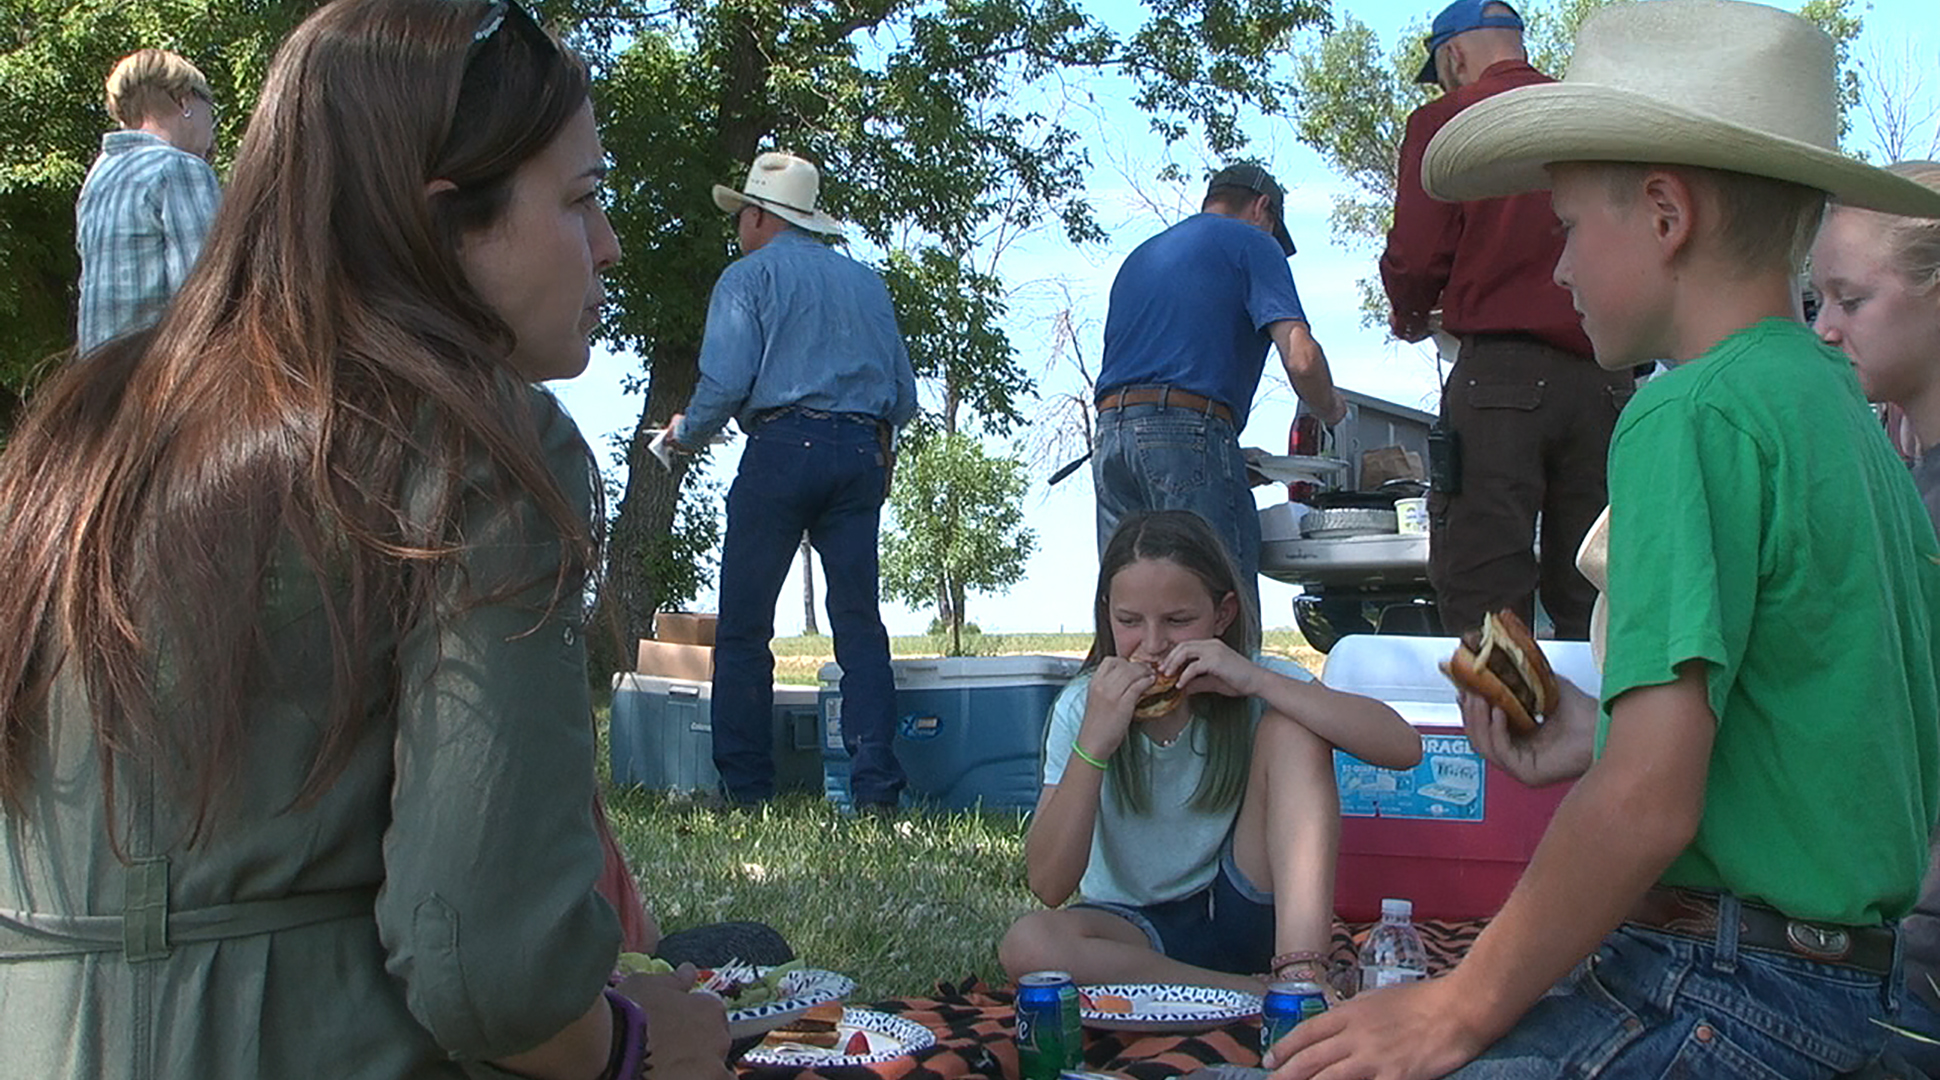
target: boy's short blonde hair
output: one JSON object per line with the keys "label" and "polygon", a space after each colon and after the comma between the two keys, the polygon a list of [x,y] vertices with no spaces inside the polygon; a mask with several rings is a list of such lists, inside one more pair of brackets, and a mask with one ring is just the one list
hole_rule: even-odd
{"label": "boy's short blonde hair", "polygon": [[1626,207],[1635,203],[1645,174],[1659,169],[1682,175],[1691,186],[1708,194],[1720,217],[1713,233],[1726,260],[1750,274],[1772,272],[1795,273],[1800,269],[1823,221],[1828,199],[1826,192],[1789,181],[1690,165],[1658,165],[1619,162],[1594,164],[1602,174],[1609,196],[1616,205]]}
{"label": "boy's short blonde hair", "polygon": [[139,127],[145,120],[166,114],[191,94],[213,101],[209,85],[203,73],[192,63],[180,55],[165,50],[144,49],[122,58],[106,78],[106,108],[110,115],[125,128]]}

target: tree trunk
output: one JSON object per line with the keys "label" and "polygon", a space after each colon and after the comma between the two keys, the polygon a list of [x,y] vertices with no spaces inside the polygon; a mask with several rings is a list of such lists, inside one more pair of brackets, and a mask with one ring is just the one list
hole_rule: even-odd
{"label": "tree trunk", "polygon": [[[654,545],[670,537],[687,465],[677,456],[672,473],[662,468],[647,448],[650,438],[644,432],[663,426],[668,418],[686,407],[698,382],[699,337],[691,341],[656,340],[649,352],[648,400],[627,450],[627,482],[609,536],[606,588],[602,598],[603,617],[616,626],[627,651],[609,660],[605,670],[632,669],[631,642],[646,633],[660,590],[648,562]],[[772,112],[765,104],[770,65],[767,50],[751,21],[738,23],[723,66],[727,76],[717,121],[722,159],[744,167],[753,159],[761,139],[773,126]]]}
{"label": "tree trunk", "polygon": [[809,635],[819,635],[819,630],[817,625],[813,568],[813,550],[808,534],[804,532],[801,542],[801,554],[803,585],[804,619],[804,632]]}
{"label": "tree trunk", "polygon": [[595,649],[596,670],[631,670],[632,642],[646,635],[659,597],[658,583],[652,577],[649,561],[655,543],[666,543],[672,531],[681,485],[687,471],[687,459],[676,456],[672,473],[661,467],[648,448],[651,430],[659,428],[687,402],[698,380],[697,351],[656,346],[651,355],[648,401],[627,448],[627,481],[609,534],[605,587],[602,593],[599,625],[611,626],[619,638],[617,656],[600,657]]}

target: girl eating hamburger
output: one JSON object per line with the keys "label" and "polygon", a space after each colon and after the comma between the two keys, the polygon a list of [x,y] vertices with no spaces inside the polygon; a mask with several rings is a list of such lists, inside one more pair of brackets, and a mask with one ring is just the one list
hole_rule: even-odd
{"label": "girl eating hamburger", "polygon": [[1032,892],[1050,908],[1019,918],[1000,944],[1000,958],[1012,978],[1041,969],[1068,970],[1080,984],[1136,982],[1205,985],[1258,992],[1267,978],[1312,978],[1325,984],[1340,820],[1331,753],[1336,746],[1384,768],[1410,768],[1420,759],[1420,737],[1393,710],[1376,700],[1323,688],[1294,663],[1258,656],[1260,626],[1228,553],[1206,522],[1187,511],[1160,511],[1126,519],[1104,550],[1095,605],[1096,633],[1086,666],[1054,703],[1045,739],[1042,792],[1026,840],[1027,877]]}

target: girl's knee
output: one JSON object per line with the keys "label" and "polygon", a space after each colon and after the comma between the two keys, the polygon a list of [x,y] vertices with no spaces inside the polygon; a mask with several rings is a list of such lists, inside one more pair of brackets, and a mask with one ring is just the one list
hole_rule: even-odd
{"label": "girl's knee", "polygon": [[1059,941],[1075,935],[1075,928],[1060,930],[1059,924],[1068,921],[1064,912],[1047,910],[1030,913],[1016,920],[1010,927],[999,944],[999,960],[1007,974],[1014,979],[1026,974],[1059,966],[1061,953]]}

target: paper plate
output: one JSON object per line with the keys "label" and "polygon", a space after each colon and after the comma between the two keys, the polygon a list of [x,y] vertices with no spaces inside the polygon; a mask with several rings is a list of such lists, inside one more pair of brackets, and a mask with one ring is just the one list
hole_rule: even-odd
{"label": "paper plate", "polygon": [[1328,457],[1262,454],[1247,460],[1247,466],[1272,481],[1284,483],[1307,482],[1327,482],[1345,471],[1349,462]]}
{"label": "paper plate", "polygon": [[[935,1035],[930,1029],[899,1016],[866,1009],[846,1008],[837,1029],[837,1047],[830,1049],[789,1044],[777,1046],[762,1044],[750,1049],[741,1059],[742,1064],[789,1067],[819,1067],[881,1064],[925,1049],[935,1044]],[[849,1054],[843,1051],[853,1035],[860,1031],[871,1045],[867,1053]]]}
{"label": "paper plate", "polygon": [[[1131,1031],[1188,1032],[1208,1030],[1261,1013],[1261,996],[1227,989],[1181,985],[1149,984],[1103,984],[1080,987],[1081,1016],[1085,1026],[1103,1030]],[[1110,1008],[1106,999],[1122,999],[1123,1009]]]}
{"label": "paper plate", "polygon": [[855,985],[852,979],[830,971],[811,969],[798,969],[782,977],[779,989],[782,995],[764,1004],[743,1008],[729,1008],[727,1015],[730,1036],[734,1038],[762,1034],[798,1016],[812,1006],[840,999],[853,991]]}

